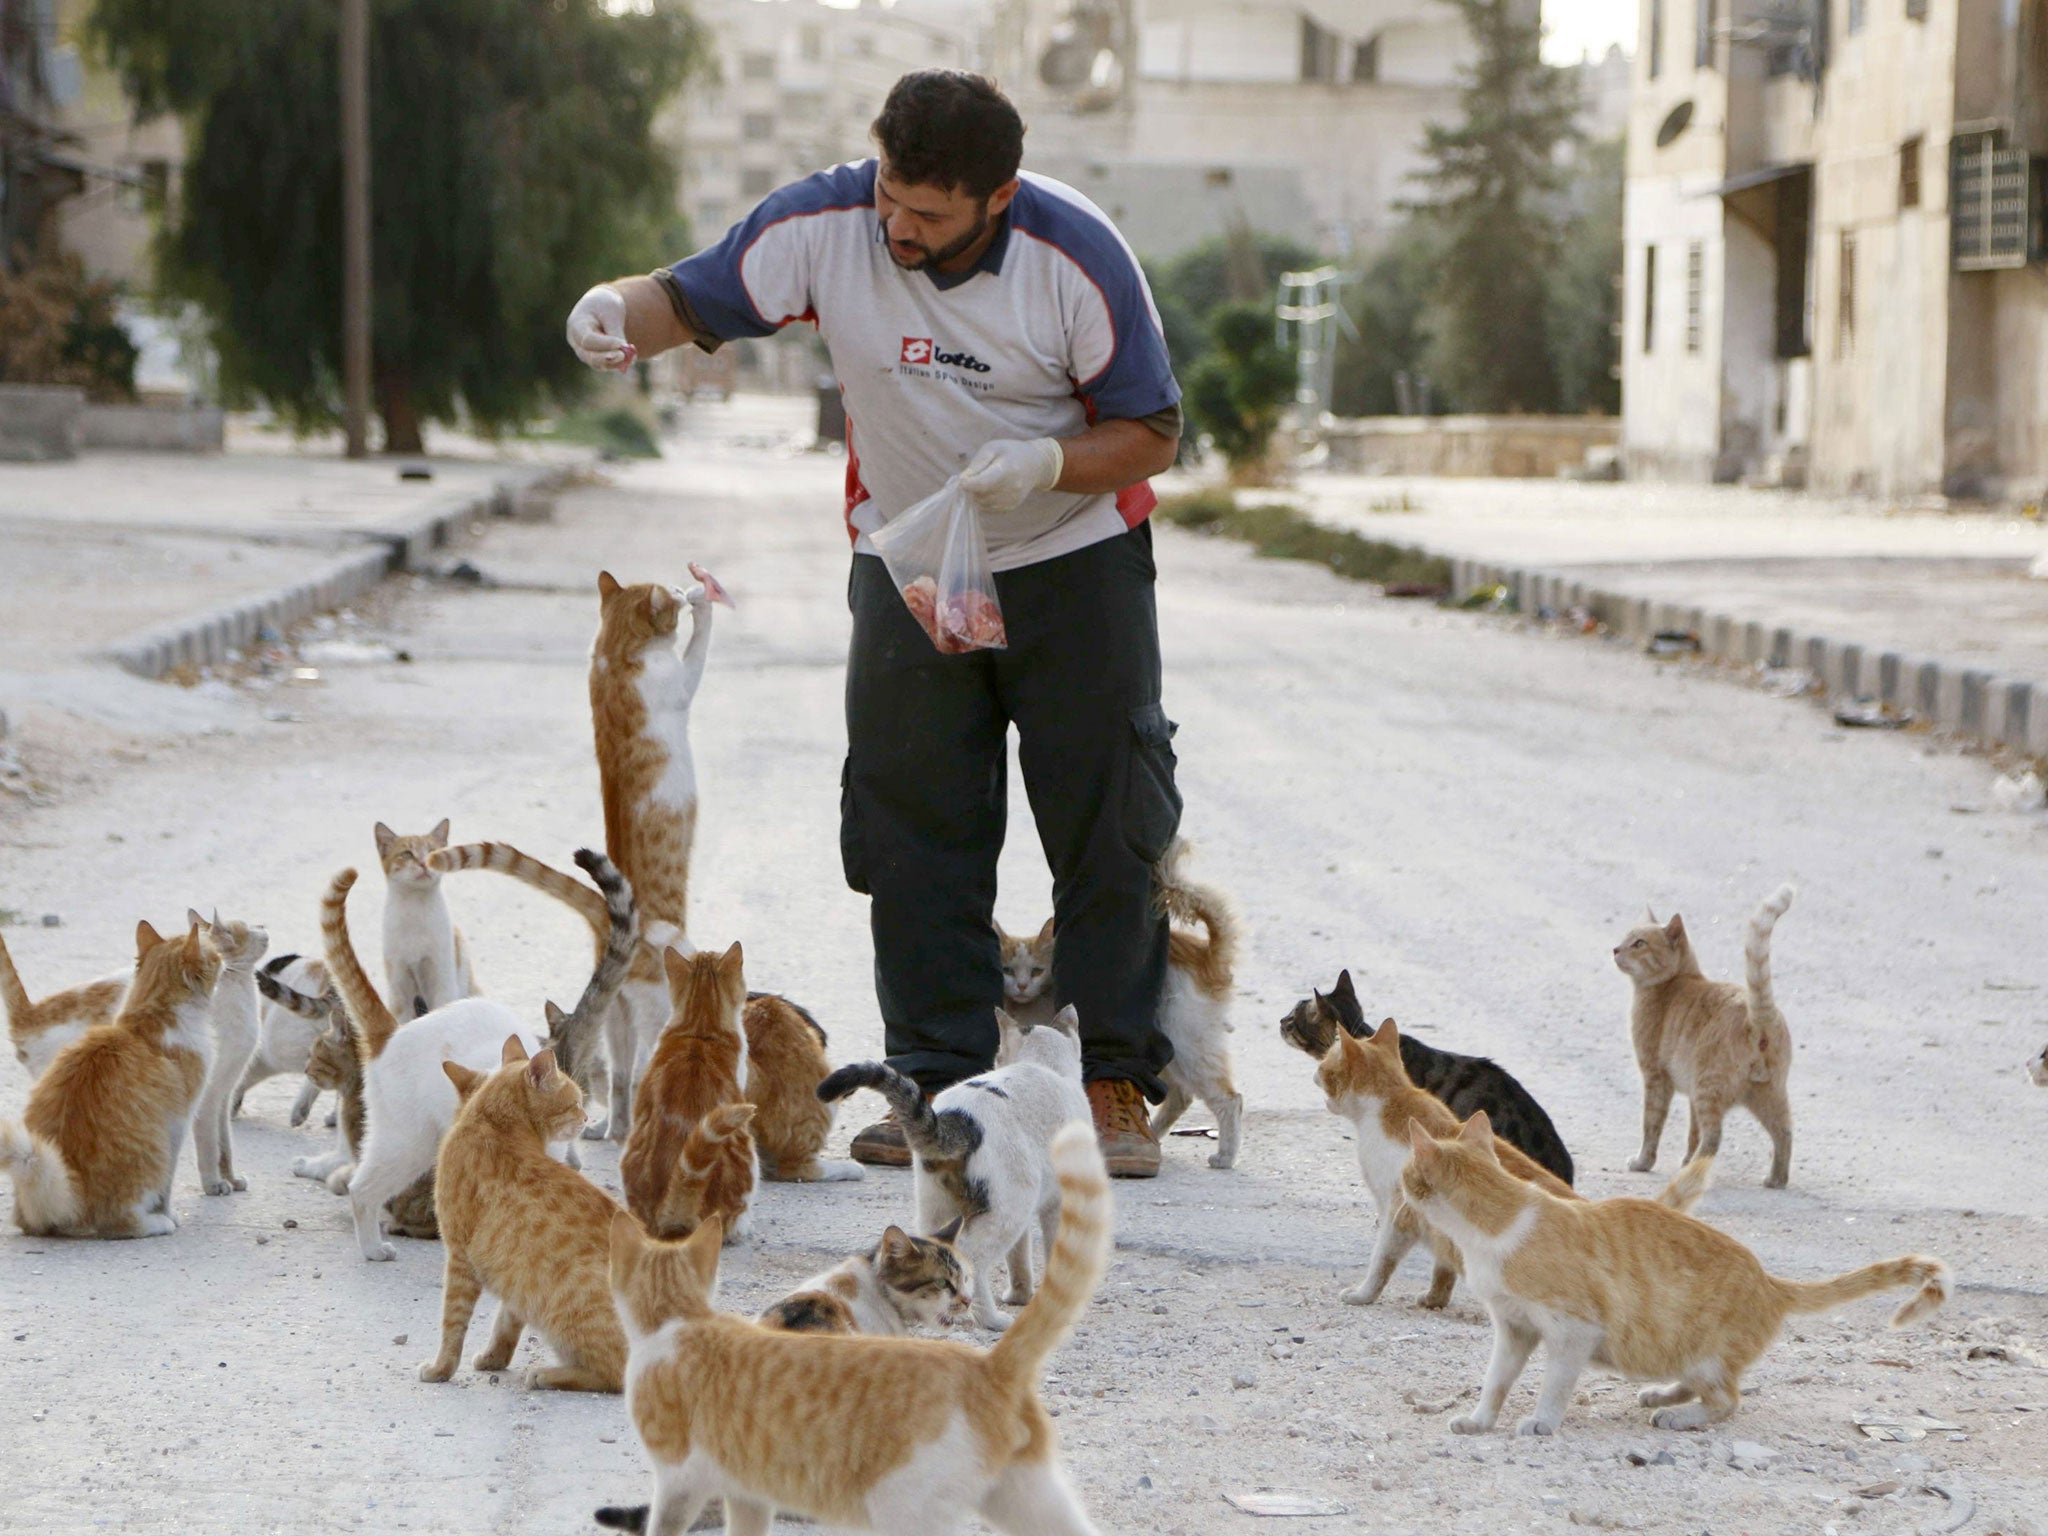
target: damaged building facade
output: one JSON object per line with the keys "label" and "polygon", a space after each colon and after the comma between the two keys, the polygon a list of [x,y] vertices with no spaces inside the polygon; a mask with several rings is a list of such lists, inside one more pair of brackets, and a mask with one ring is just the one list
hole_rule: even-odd
{"label": "damaged building facade", "polygon": [[2048,0],[1644,0],[1629,129],[1623,324],[1624,454],[1632,477],[1805,486],[1832,493],[2038,498],[2048,489]]}

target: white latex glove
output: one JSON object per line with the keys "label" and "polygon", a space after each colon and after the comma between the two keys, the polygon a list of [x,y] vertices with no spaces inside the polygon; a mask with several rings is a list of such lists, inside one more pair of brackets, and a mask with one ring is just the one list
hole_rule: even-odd
{"label": "white latex glove", "polygon": [[568,344],[581,361],[595,370],[623,372],[630,368],[638,351],[626,338],[626,302],[620,291],[611,284],[600,284],[590,289],[576,304],[569,315],[566,328]]}
{"label": "white latex glove", "polygon": [[982,514],[998,514],[1012,511],[1031,495],[1052,488],[1064,469],[1064,453],[1058,441],[1049,437],[1030,440],[999,440],[986,443],[974,456],[960,476],[962,487]]}

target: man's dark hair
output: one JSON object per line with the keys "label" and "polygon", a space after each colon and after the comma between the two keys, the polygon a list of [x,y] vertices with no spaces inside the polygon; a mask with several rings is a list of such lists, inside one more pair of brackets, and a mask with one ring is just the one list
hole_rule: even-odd
{"label": "man's dark hair", "polygon": [[871,130],[891,178],[905,184],[961,190],[983,200],[1018,175],[1025,126],[1013,105],[991,78],[964,71],[930,68],[903,75],[892,88]]}

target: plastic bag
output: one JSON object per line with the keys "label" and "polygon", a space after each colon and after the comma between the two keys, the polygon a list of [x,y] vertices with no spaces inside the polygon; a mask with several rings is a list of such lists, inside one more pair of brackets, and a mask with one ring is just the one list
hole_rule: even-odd
{"label": "plastic bag", "polygon": [[978,649],[1006,648],[1006,629],[992,579],[985,539],[977,512],[955,475],[936,493],[914,505],[869,536],[914,617],[941,654],[961,654]]}

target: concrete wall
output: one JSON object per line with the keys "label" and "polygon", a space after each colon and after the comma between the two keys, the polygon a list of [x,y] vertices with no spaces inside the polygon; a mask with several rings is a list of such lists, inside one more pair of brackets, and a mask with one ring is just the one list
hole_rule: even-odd
{"label": "concrete wall", "polygon": [[1436,418],[1380,417],[1341,420],[1326,426],[1323,436],[1329,447],[1331,467],[1344,472],[1397,475],[1502,478],[1549,478],[1583,465],[1592,449],[1614,446],[1620,439],[1620,422],[1612,417],[1457,416]]}

